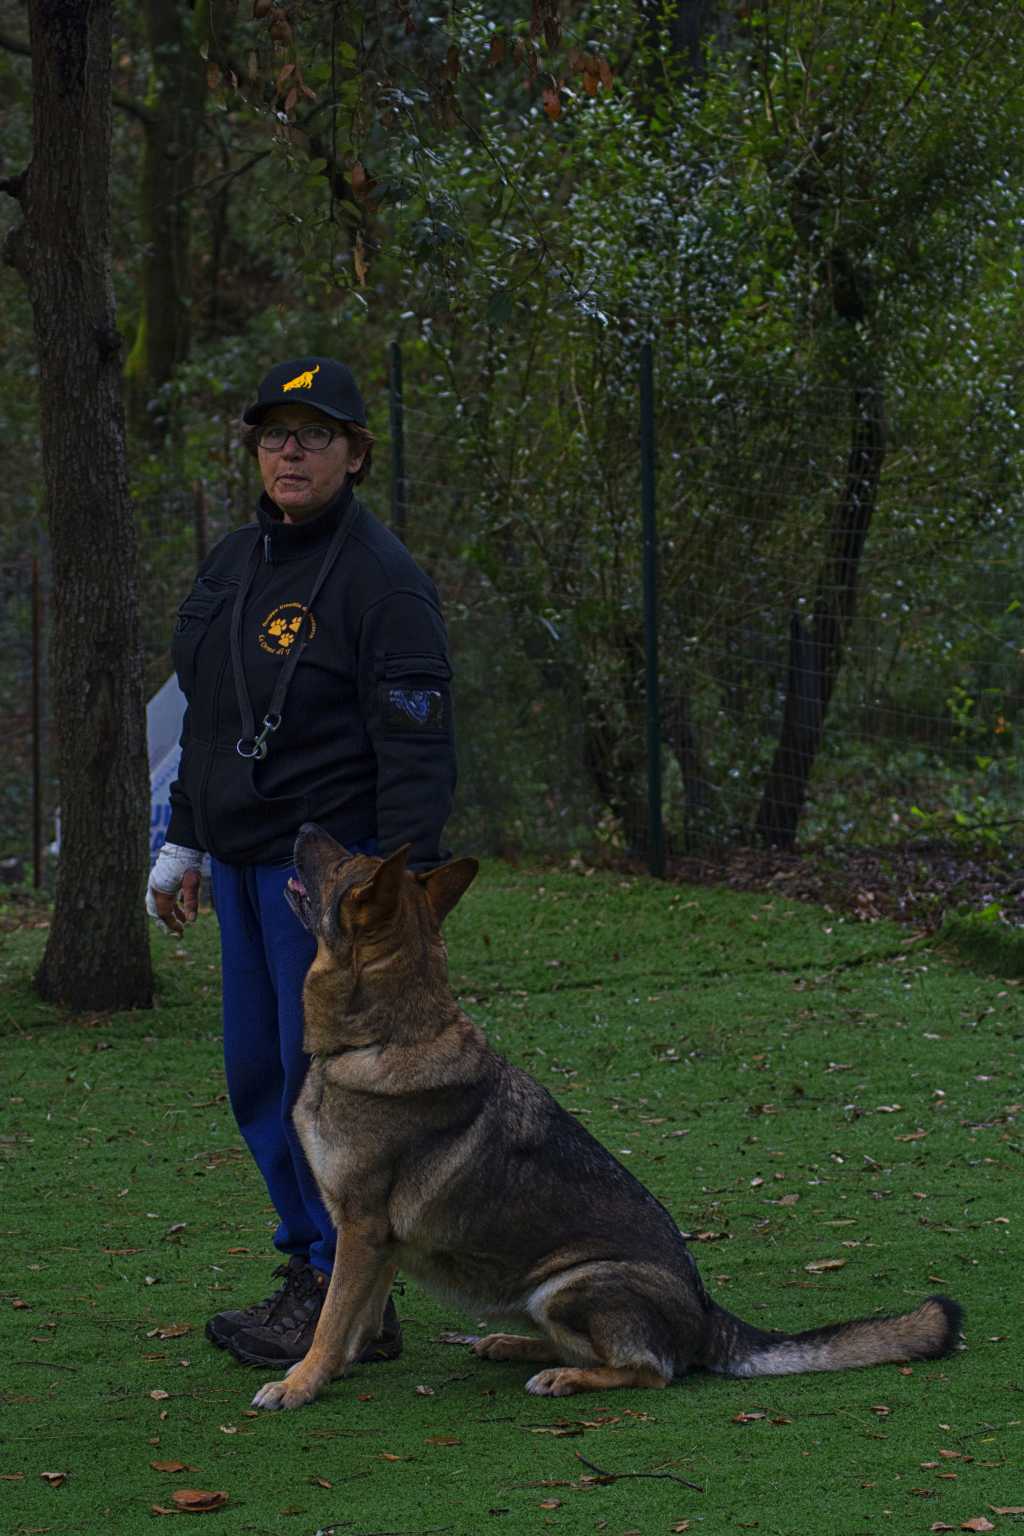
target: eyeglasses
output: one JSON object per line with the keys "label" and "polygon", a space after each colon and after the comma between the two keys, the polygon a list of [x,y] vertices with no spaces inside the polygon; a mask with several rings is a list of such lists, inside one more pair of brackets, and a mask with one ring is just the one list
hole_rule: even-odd
{"label": "eyeglasses", "polygon": [[274,452],[283,450],[290,437],[294,437],[299,447],[308,452],[320,452],[326,450],[334,439],[343,434],[329,427],[314,423],[307,423],[296,429],[289,429],[281,424],[272,424],[262,427],[257,431],[256,440],[259,447]]}

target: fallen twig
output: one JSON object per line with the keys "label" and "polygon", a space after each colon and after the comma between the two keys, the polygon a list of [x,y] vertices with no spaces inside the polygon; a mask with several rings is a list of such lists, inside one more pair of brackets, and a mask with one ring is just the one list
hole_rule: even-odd
{"label": "fallen twig", "polygon": [[79,1368],[72,1365],[42,1360],[16,1360],[11,1363],[18,1366],[37,1366],[49,1369],[56,1369],[71,1372],[77,1372]]}
{"label": "fallen twig", "polygon": [[692,1490],[704,1493],[703,1487],[669,1472],[613,1472],[601,1468],[576,1451],[575,1458],[600,1476],[612,1479],[631,1478],[651,1478],[672,1480]]}

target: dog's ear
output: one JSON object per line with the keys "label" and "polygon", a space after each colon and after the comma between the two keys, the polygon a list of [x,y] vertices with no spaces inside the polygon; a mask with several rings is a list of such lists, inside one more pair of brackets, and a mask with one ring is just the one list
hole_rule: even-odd
{"label": "dog's ear", "polygon": [[429,871],[417,874],[416,878],[423,887],[436,922],[439,927],[476,876],[479,866],[478,861],[472,858],[461,858]]}
{"label": "dog's ear", "polygon": [[405,876],[405,866],[411,843],[405,843],[378,865],[370,879],[352,888],[351,899],[358,903],[372,901],[382,906],[396,904],[401,883]]}

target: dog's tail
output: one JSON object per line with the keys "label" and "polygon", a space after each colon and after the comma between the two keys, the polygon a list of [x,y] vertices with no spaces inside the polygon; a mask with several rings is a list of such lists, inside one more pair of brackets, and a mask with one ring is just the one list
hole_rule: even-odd
{"label": "dog's tail", "polygon": [[963,1312],[959,1304],[944,1295],[933,1295],[908,1314],[859,1319],[791,1334],[761,1330],[746,1323],[713,1303],[703,1367],[713,1372],[734,1377],[757,1377],[815,1371],[830,1371],[897,1362],[942,1358],[957,1348]]}

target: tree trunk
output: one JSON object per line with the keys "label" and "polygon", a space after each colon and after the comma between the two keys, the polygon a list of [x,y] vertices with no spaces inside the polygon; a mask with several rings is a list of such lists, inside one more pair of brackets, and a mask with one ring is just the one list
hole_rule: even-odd
{"label": "tree trunk", "polygon": [[42,997],[83,1011],[152,1006],[152,979],[144,898],[147,864],[149,784],[136,589],[136,538],[127,484],[119,353],[110,270],[109,234],[111,0],[29,0],[33,99],[33,158],[26,172],[3,187],[20,201],[23,222],[9,236],[6,259],[20,271],[29,290],[40,369],[41,443],[53,564],[54,624],[51,648],[52,712],[59,743],[61,838],[54,916],[36,984]]}
{"label": "tree trunk", "polygon": [[790,627],[790,656],[782,728],[756,820],[756,836],[771,847],[793,848],[811,774],[822,740],[829,703],[842,662],[844,646],[855,613],[861,557],[875,506],[885,453],[885,433],[882,386],[878,382],[854,388],[854,422],[844,492],[833,512],[809,632],[794,614]]}
{"label": "tree trunk", "polygon": [[733,8],[722,5],[719,0],[676,0],[665,11],[667,34],[676,53],[686,60],[688,76],[694,81],[702,80],[706,72],[704,52],[708,39],[715,35],[721,36],[727,32],[733,16]]}
{"label": "tree trunk", "polygon": [[648,852],[648,808],[646,775],[646,739],[643,637],[626,625],[609,624],[601,640],[600,687],[583,687],[584,713],[583,756],[588,776],[600,800],[620,822],[627,851],[635,855]]}
{"label": "tree trunk", "polygon": [[718,795],[704,763],[697,734],[692,725],[689,696],[679,688],[663,700],[662,720],[664,739],[676,758],[683,783],[684,820],[680,841],[681,852],[693,854],[721,843],[725,836],[725,830],[720,824],[716,803]]}
{"label": "tree trunk", "polygon": [[191,203],[198,143],[206,91],[206,73],[192,29],[204,21],[207,7],[193,20],[192,7],[177,0],[145,0],[142,10],[151,56],[151,83],[146,105],[140,193],[140,219],[143,237],[140,310],[133,346],[125,367],[129,415],[134,433],[160,443],[167,431],[166,414],[152,409],[160,387],[170,380],[179,364],[187,359],[191,343]]}

